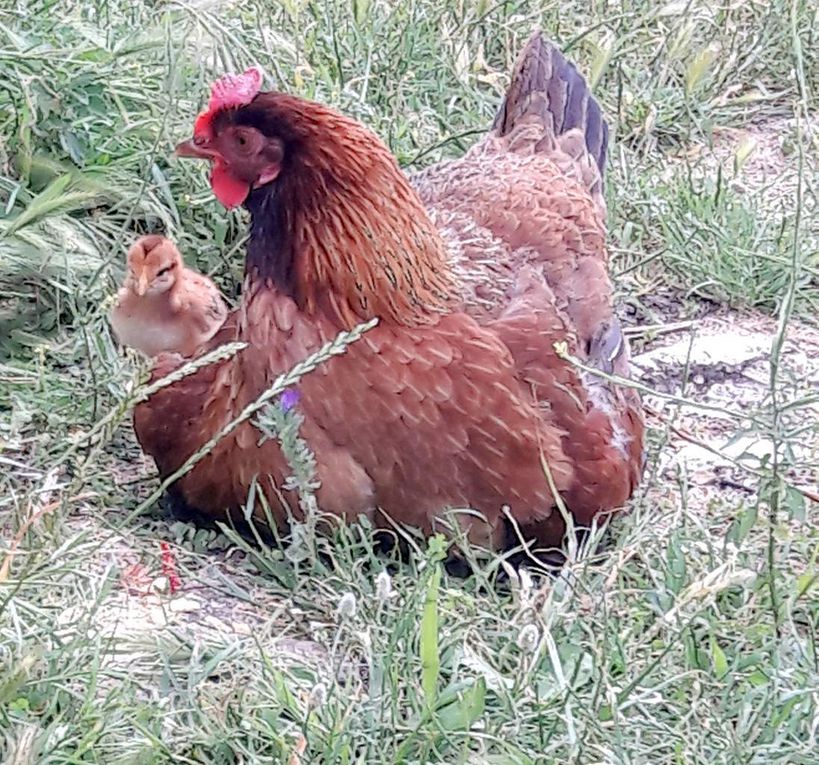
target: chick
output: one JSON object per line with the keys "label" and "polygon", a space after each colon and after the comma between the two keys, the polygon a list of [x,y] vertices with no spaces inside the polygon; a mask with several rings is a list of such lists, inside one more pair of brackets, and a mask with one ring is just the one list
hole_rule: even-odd
{"label": "chick", "polygon": [[169,240],[157,234],[140,237],[131,247],[127,256],[128,273],[110,315],[110,320],[115,336],[124,345],[129,346],[150,357],[166,351],[191,356],[201,344],[211,338],[222,325],[227,315],[227,305],[215,284],[207,277],[185,266],[177,247]]}

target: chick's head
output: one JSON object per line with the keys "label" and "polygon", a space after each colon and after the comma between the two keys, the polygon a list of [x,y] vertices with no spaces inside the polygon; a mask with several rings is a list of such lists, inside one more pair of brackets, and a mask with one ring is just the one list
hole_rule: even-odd
{"label": "chick's head", "polygon": [[177,248],[170,240],[158,235],[150,235],[139,238],[128,251],[127,260],[131,289],[139,296],[155,296],[166,292],[173,286],[183,265],[181,256]]}

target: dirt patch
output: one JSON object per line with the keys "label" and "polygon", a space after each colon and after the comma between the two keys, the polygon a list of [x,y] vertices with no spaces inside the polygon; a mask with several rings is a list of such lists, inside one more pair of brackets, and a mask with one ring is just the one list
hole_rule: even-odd
{"label": "dirt patch", "polygon": [[[636,377],[662,395],[644,394],[649,423],[668,438],[658,456],[660,473],[668,476],[684,470],[704,509],[717,493],[730,489],[746,496],[755,493],[760,479],[754,473],[772,456],[774,446],[766,432],[770,425],[770,398],[771,352],[777,333],[777,321],[766,316],[727,313],[694,323],[681,332],[663,335],[632,360]],[[782,416],[782,427],[799,429],[799,436],[778,454],[790,481],[814,494],[818,492],[816,472],[808,467],[819,463],[819,407],[814,398],[819,386],[819,332],[812,327],[795,321],[790,327],[782,349],[778,374],[779,405],[813,396],[813,404],[808,401]]]}
{"label": "dirt patch", "polygon": [[114,578],[110,592],[96,608],[92,624],[82,620],[88,603],[81,603],[60,613],[55,632],[64,642],[92,630],[95,641],[108,641],[117,648],[110,658],[112,664],[142,676],[158,674],[162,668],[156,661],[160,655],[184,664],[194,654],[242,655],[262,647],[268,660],[282,668],[296,664],[313,669],[317,675],[323,675],[328,652],[320,643],[304,637],[310,630],[305,616],[285,596],[278,596],[241,565],[243,557],[230,550],[213,550],[200,555],[164,539],[172,538],[171,529],[157,525],[157,538],[152,540],[144,534],[117,533],[101,524],[98,510],[80,507],[67,521],[69,529],[98,544],[94,554],[87,558],[84,565],[95,573],[98,581]]}

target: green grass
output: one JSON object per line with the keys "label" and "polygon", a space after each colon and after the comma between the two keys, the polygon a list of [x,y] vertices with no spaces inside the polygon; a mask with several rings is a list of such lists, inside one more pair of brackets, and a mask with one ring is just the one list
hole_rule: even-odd
{"label": "green grass", "polygon": [[[563,763],[814,763],[819,742],[819,597],[816,511],[793,486],[816,460],[815,397],[780,364],[780,344],[795,316],[815,327],[819,238],[816,210],[816,98],[819,87],[819,11],[813,2],[445,3],[441,0],[328,2],[287,1],[282,3],[22,2],[0,9],[0,549],[0,760],[15,763]],[[214,202],[202,168],[173,160],[172,146],[187,134],[213,75],[258,61],[280,87],[336,105],[376,129],[407,168],[460,154],[489,124],[514,57],[536,22],[561,43],[590,77],[616,132],[607,182],[614,273],[620,295],[643,323],[664,323],[669,317],[654,296],[672,294],[675,309],[695,311],[701,300],[776,316],[768,398],[731,422],[737,435],[748,430],[777,444],[776,459],[756,459],[751,492],[698,492],[686,471],[662,467],[670,430],[654,422],[646,483],[609,536],[603,555],[581,548],[560,579],[495,583],[503,563],[484,559],[468,581],[440,575],[437,546],[419,541],[408,563],[374,554],[367,527],[340,529],[328,540],[301,529],[280,547],[250,548],[242,538],[134,513],[156,488],[128,429],[128,407],[145,369],[116,350],[102,308],[122,274],[125,247],[137,233],[161,229],[180,242],[187,259],[213,275],[235,297],[245,221]],[[138,563],[152,581],[161,575],[160,540],[170,542],[181,568],[184,598],[128,593]],[[762,180],[754,164],[762,154],[724,143],[730,130],[750,130],[777,149],[775,166]]]}

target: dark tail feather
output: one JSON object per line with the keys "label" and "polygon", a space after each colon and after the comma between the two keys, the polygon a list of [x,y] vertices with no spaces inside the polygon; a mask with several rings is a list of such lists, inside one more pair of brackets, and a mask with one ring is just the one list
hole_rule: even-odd
{"label": "dark tail feather", "polygon": [[596,162],[602,178],[606,162],[608,139],[608,127],[598,103],[592,95],[583,77],[552,42],[546,39],[540,31],[536,31],[530,38],[519,58],[512,75],[511,83],[492,126],[499,135],[505,135],[513,129],[517,120],[526,115],[534,112],[545,118],[545,112],[551,115],[552,120],[544,120],[544,126],[550,129],[553,122],[555,137],[573,128],[579,128],[584,132],[587,149]]}

